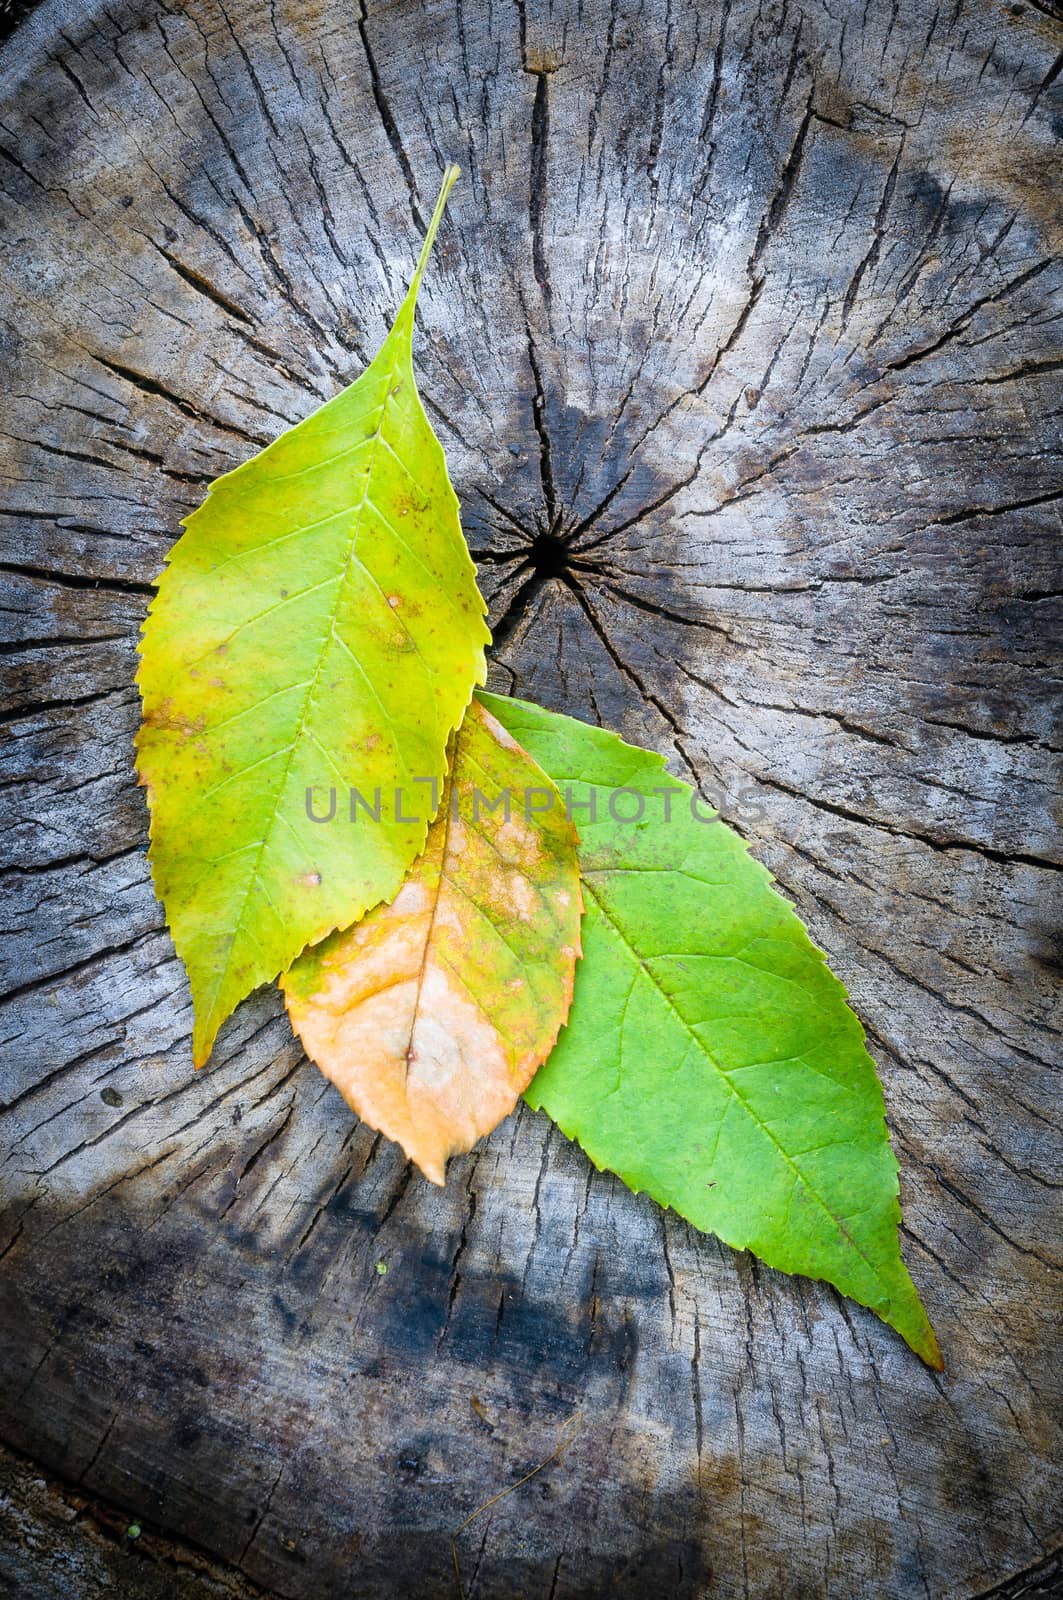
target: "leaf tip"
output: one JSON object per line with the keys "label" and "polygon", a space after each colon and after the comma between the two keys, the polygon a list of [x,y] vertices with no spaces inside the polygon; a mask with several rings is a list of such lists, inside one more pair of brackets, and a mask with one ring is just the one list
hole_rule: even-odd
{"label": "leaf tip", "polygon": [[208,1023],[204,1024],[197,1020],[194,1024],[192,1042],[192,1055],[193,1067],[197,1071],[206,1065],[210,1058],[217,1035],[217,1028]]}
{"label": "leaf tip", "polygon": [[934,1330],[908,1269],[901,1263],[905,1282],[902,1294],[885,1308],[874,1308],[877,1314],[900,1334],[912,1350],[930,1368],[939,1372],[944,1371],[944,1359]]}
{"label": "leaf tip", "polygon": [[921,1340],[913,1345],[913,1349],[928,1366],[939,1373],[944,1371],[944,1359],[936,1336],[928,1320]]}

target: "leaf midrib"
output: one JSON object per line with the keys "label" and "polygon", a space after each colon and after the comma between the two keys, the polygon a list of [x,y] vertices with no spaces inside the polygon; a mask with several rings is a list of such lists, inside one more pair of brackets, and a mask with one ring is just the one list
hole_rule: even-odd
{"label": "leaf midrib", "polygon": [[[403,1085],[408,1084],[412,1054],[432,938],[439,907],[450,829],[450,799],[457,760],[457,742],[444,784],[440,805],[443,824],[443,836],[440,848],[439,866],[434,889],[430,916],[425,933],[421,959],[417,974],[408,1038],[403,1055]],[[427,850],[427,832],[425,850]]]}
{"label": "leaf midrib", "polygon": [[[460,759],[463,764],[477,767],[484,777],[488,776],[487,770],[471,751],[464,749],[460,729],[444,785],[437,818],[441,819],[443,828],[438,871],[420,965],[417,974],[409,1034],[404,1055],[404,1081],[408,1081],[411,1055],[422,1009],[421,998],[429,960],[436,920],[445,885],[474,908],[494,935],[517,960],[521,959],[482,906],[461,886],[453,872],[447,871],[452,812],[450,801]],[[485,1008],[482,997],[475,994],[464,977],[440,950],[435,950],[434,959],[447,967],[464,988],[475,1008],[500,1038],[504,1038],[513,1055],[516,1041],[503,1033],[498,1021]],[[494,841],[482,829],[476,834],[502,858]]]}
{"label": "leaf midrib", "polygon": [[303,736],[307,715],[326,655],[335,638],[335,625],[346,583],[351,572],[377,454],[389,406],[393,397],[393,379],[405,349],[405,344],[397,340],[395,356],[389,368],[385,396],[372,438],[372,451],[366,470],[361,499],[355,509],[351,536],[337,590],[335,602],[329,614],[328,629],[318,652],[314,673],[309,681],[282,773],[277,785],[273,809],[262,835],[240,902],[240,910],[228,940],[225,960],[211,993],[207,1015],[213,1019],[216,1002],[231,968],[233,949],[243,928],[250,894],[255,883],[261,881],[259,869],[263,854],[274,832],[295,753]]}

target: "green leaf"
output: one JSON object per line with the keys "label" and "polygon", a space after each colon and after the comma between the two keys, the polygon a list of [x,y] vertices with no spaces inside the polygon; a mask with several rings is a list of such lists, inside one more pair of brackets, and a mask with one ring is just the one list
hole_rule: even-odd
{"label": "green leaf", "polygon": [[468,1150],[510,1113],[555,1042],[569,1009],[579,948],[581,903],[575,833],[548,778],[492,716],[474,700],[453,742],[451,772],[425,848],[392,904],[376,907],[354,927],[333,935],[296,961],[282,982],[289,1016],[308,1053],[361,1119],[397,1141],[431,1181],[442,1184],[449,1156]]}
{"label": "green leaf", "polygon": [[[845,992],[796,916],[738,836],[720,821],[695,820],[690,787],[666,774],[661,757],[627,745],[611,734],[523,702],[484,694],[483,702],[567,794],[580,836],[579,859],[586,907],[583,948],[568,1027],[527,1092],[595,1162],[735,1247],[749,1249],[774,1268],[825,1279],[893,1325],[928,1364],[941,1367],[938,1344],[898,1250],[897,1166],[888,1142],[881,1089]],[[594,799],[597,820],[580,804]]]}
{"label": "green leaf", "polygon": [[[446,743],[482,677],[488,632],[443,455],[418,398],[411,362],[414,309],[425,265],[457,167],[447,171],[409,292],[377,357],[356,382],[238,469],[215,482],[170,556],[144,627],[138,680],[144,708],[136,764],[150,801],[153,875],[177,948],[188,970],[195,1007],[193,1051],[197,1066],[207,1059],[220,1024],[246,994],[286,969],[301,950],[394,893],[428,833],[430,781],[443,778]],[[351,784],[367,794],[380,787],[388,803],[380,826],[348,826],[344,812]],[[335,785],[340,819],[324,827],[308,816],[307,790],[325,814]]]}

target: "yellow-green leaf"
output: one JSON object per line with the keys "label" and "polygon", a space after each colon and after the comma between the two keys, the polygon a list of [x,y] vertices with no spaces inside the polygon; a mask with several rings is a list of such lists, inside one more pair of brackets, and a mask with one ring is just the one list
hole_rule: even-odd
{"label": "yellow-green leaf", "polygon": [[453,772],[424,850],[392,904],[375,908],[356,927],[334,935],[296,962],[282,982],[291,1021],[310,1055],[361,1119],[397,1141],[430,1179],[442,1184],[448,1156],[468,1150],[508,1114],[553,1045],[569,1009],[580,936],[581,899],[576,861],[576,835],[551,781],[478,702],[473,701],[454,743]]}
{"label": "yellow-green leaf", "polygon": [[569,1025],[526,1096],[585,1149],[592,1160],[720,1238],[786,1271],[825,1279],[893,1325],[929,1365],[942,1365],[935,1336],[898,1250],[897,1164],[889,1145],[881,1091],[857,1016],[791,907],[772,887],[769,874],[687,785],[667,774],[660,756],[626,745],[610,733],[529,704],[487,695],[483,701],[563,789],[580,827],[579,863],[587,904],[584,945]]}
{"label": "yellow-green leaf", "polygon": [[[443,778],[447,741],[484,674],[485,616],[442,453],[418,397],[411,362],[416,296],[456,168],[449,168],[405,303],[377,357],[356,382],[235,471],[216,481],[172,551],[144,627],[138,680],[144,708],[136,761],[150,801],[152,870],[178,952],[188,969],[195,1007],[193,1050],[197,1066],[208,1058],[218,1027],[245,994],[284,971],[301,950],[393,894],[427,836],[427,782]],[[350,785],[388,797],[383,821],[374,827],[320,826],[308,814],[307,791],[325,813],[333,784],[343,813]]]}

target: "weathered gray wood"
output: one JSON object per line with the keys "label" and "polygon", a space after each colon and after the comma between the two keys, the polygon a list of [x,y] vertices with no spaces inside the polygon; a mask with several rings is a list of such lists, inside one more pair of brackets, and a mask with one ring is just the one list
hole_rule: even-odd
{"label": "weathered gray wood", "polygon": [[[902,7],[694,0],[398,3],[45,0],[0,53],[4,388],[5,930],[1,1435],[51,1472],[289,1597],[453,1595],[449,1535],[475,1507],[544,1458],[573,1411],[583,1424],[567,1455],[476,1522],[460,1540],[466,1581],[477,1596],[974,1596],[1043,1561],[1058,1538],[1058,1107],[1051,1081],[1060,1026],[1052,926],[1061,845],[1050,810],[1057,708],[1060,294],[1057,152],[1061,32],[1048,4],[915,0]],[[207,483],[354,375],[394,313],[443,163],[466,169],[420,307],[421,387],[444,439],[498,630],[493,681],[661,748],[721,801],[790,894],[851,991],[880,1064],[902,1173],[907,1253],[949,1362],[938,1380],[875,1320],[822,1287],[770,1273],[633,1197],[526,1111],[453,1169],[441,1195],[356,1124],[296,1048],[274,997],[260,995],[232,1021],[209,1071],[190,1073],[188,993],[147,878],[144,811],[131,774],[135,634],[165,549]]]}
{"label": "weathered gray wood", "polygon": [[33,1465],[0,1448],[0,1591],[6,1596],[30,1595],[33,1600],[114,1600],[174,1600],[255,1600],[265,1592],[234,1570],[201,1553],[132,1522],[130,1517],[76,1489],[43,1477]]}

